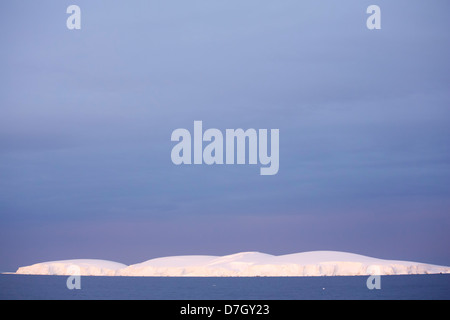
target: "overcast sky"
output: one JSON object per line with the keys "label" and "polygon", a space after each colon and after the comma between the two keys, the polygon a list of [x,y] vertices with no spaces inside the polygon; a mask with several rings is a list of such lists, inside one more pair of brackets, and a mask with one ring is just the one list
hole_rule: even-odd
{"label": "overcast sky", "polygon": [[[78,258],[99,258],[130,264],[161,256],[193,254],[229,254],[244,251],[259,251],[275,255],[314,250],[340,250],[389,259],[409,260],[450,265],[450,29],[448,1],[347,1],[316,0],[150,1],[27,1],[1,1],[0,9],[0,271],[15,271],[17,267],[43,261]],[[276,176],[260,176],[259,165],[174,165],[171,160],[171,132],[179,127],[193,131],[193,120],[202,120],[204,129],[280,129],[280,169]],[[366,8],[377,3],[382,11],[381,30],[366,29]],[[81,7],[81,30],[68,30],[66,8],[73,3]]]}

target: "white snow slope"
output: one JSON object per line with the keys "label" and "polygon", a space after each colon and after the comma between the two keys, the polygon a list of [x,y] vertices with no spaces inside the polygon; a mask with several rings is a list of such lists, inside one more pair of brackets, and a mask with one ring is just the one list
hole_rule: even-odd
{"label": "white snow slope", "polygon": [[128,266],[116,262],[101,260],[70,260],[46,262],[19,268],[15,274],[60,275],[72,275],[71,265],[79,267],[80,275],[111,276],[180,276],[203,277],[220,277],[289,276],[332,276],[375,275],[426,274],[450,273],[450,267],[440,266],[406,261],[384,260],[351,253],[332,251],[314,251],[277,256],[256,252],[246,252],[223,256],[180,256],[159,258]]}
{"label": "white snow slope", "polygon": [[41,275],[72,275],[76,273],[83,276],[115,276],[120,269],[128,267],[126,265],[119,263],[105,260],[87,259],[76,259],[74,260],[69,260],[53,261],[35,264],[30,266],[20,267],[16,272],[16,274]]}

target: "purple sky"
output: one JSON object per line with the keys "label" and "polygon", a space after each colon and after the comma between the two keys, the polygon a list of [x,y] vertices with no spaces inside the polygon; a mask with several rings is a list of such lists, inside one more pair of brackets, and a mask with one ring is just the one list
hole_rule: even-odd
{"label": "purple sky", "polygon": [[[450,265],[450,42],[449,1],[423,1],[239,0],[225,1],[111,1],[27,1],[3,1],[0,5],[0,229],[0,271],[14,271],[20,266],[43,261],[77,258],[99,258],[130,264],[161,256],[189,254],[230,254],[246,250],[282,254],[314,250],[340,250],[389,259],[409,260]],[[171,160],[171,132],[179,127],[193,131],[193,120],[202,120],[204,128],[280,129],[280,168],[277,176],[259,176],[259,165],[205,165],[175,166]],[[66,29],[66,8],[73,3],[81,6],[82,30]],[[382,11],[382,30],[366,29],[367,6],[378,3]]]}

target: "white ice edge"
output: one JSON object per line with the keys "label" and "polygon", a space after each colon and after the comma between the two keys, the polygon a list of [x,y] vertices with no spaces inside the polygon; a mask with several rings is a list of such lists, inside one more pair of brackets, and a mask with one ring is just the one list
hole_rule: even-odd
{"label": "white ice edge", "polygon": [[174,277],[246,277],[313,276],[346,276],[369,275],[375,274],[382,275],[431,274],[450,273],[450,267],[407,261],[384,260],[351,253],[332,251],[313,251],[277,256],[256,252],[245,252],[223,256],[206,256],[198,255],[166,257],[153,259],[140,263],[128,266],[120,263],[106,260],[84,259],[67,260],[44,262],[22,267],[17,270],[15,274],[42,275],[73,275],[73,266],[77,267],[81,276],[123,276]]}

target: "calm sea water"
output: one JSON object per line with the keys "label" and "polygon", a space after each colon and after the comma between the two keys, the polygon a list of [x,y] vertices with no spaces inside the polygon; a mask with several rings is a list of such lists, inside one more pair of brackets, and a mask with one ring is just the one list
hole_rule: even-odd
{"label": "calm sea water", "polygon": [[197,300],[294,300],[317,299],[384,299],[393,300],[406,299],[410,300],[419,299],[446,300],[450,299],[450,275],[419,275],[397,276],[381,276],[381,290],[369,290],[366,285],[367,277],[358,276],[350,277],[288,277],[272,278],[268,277],[248,278],[197,278],[109,277],[81,277],[81,290],[69,290],[66,285],[67,277],[63,276],[40,276],[12,275],[2,274],[0,278],[0,299],[43,299],[47,300],[58,299],[69,300],[73,299],[96,300],[103,299],[114,300],[118,299]]}

